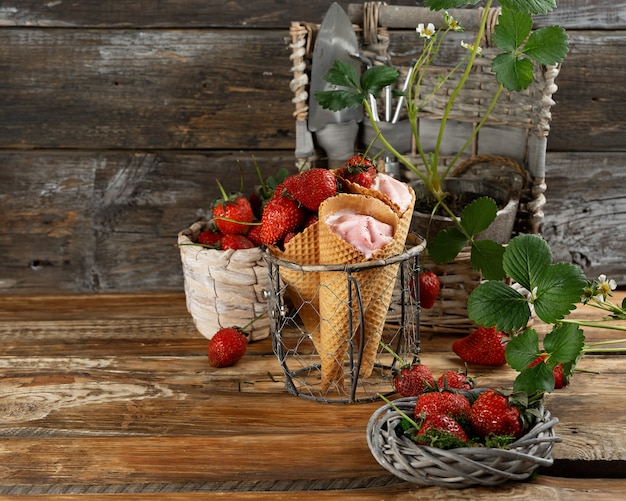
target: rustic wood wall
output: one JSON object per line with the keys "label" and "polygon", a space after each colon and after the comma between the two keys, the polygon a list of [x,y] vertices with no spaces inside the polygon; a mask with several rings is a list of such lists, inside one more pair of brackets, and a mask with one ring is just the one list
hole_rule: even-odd
{"label": "rustic wood wall", "polygon": [[[181,266],[175,242],[177,232],[206,212],[217,191],[215,179],[220,178],[227,189],[238,189],[240,168],[249,187],[255,181],[254,160],[267,175],[282,167],[292,168],[295,136],[291,102],[289,53],[285,42],[291,20],[319,21],[332,0],[268,0],[264,2],[197,0],[68,1],[0,0],[0,294],[79,292],[86,293],[167,290],[182,290]],[[558,10],[538,24],[558,22],[570,31],[571,51],[559,77],[548,156],[548,202],[543,233],[555,250],[556,258],[581,264],[590,277],[605,272],[626,284],[626,96],[624,55],[626,48],[626,0],[560,0]],[[414,5],[414,1],[389,1],[397,5]]]}

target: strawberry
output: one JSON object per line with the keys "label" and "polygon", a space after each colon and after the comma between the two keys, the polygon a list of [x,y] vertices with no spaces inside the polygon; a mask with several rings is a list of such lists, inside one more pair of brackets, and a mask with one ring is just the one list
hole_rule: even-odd
{"label": "strawberry", "polygon": [[300,206],[298,202],[290,196],[281,194],[277,191],[275,195],[266,205],[263,212],[261,230],[261,240],[263,244],[268,245],[275,244],[281,240],[288,233],[297,229],[302,225],[306,218],[306,212],[304,208]]}
{"label": "strawberry", "polygon": [[453,418],[445,414],[429,414],[424,420],[415,438],[416,441],[422,444],[442,448],[453,448],[462,446],[468,443],[469,439],[466,433],[460,424]]}
{"label": "strawberry", "polygon": [[433,271],[426,271],[419,274],[418,281],[419,279],[419,295],[420,305],[422,308],[429,309],[433,307],[440,291],[440,282],[438,277]]}
{"label": "strawberry", "polygon": [[496,331],[495,327],[487,328],[482,326],[467,336],[454,342],[452,346],[453,351],[465,362],[492,366],[500,366],[506,364],[505,351],[505,343],[508,337],[502,332]]}
{"label": "strawberry", "polygon": [[370,159],[362,155],[354,155],[346,161],[342,168],[339,171],[340,177],[357,184],[366,188],[370,188],[377,174],[377,170]]}
{"label": "strawberry", "polygon": [[307,209],[314,212],[318,210],[320,204],[326,199],[333,196],[337,193],[337,183],[335,175],[329,170],[321,168],[313,168],[287,177],[282,184],[282,188],[286,190],[299,202]]}
{"label": "strawberry", "polygon": [[[569,382],[564,373],[563,367],[562,363],[558,363],[553,369],[554,383],[554,389],[561,389],[566,386]],[[544,362],[547,357],[546,353],[539,356],[528,366],[529,368],[534,366],[541,362]]]}
{"label": "strawberry", "polygon": [[231,366],[237,363],[245,354],[248,342],[246,337],[241,330],[232,327],[230,328],[223,328],[217,331],[208,343],[208,359],[210,366],[218,368]]}
{"label": "strawberry", "polygon": [[480,438],[484,438],[490,435],[501,436],[507,435],[517,438],[521,437],[524,431],[521,413],[518,407],[512,402],[508,396],[494,389],[490,389],[480,394],[472,405],[469,414],[469,420],[472,428]]}
{"label": "strawberry", "polygon": [[456,370],[447,371],[438,378],[437,383],[439,389],[452,389],[471,390],[474,386],[474,380],[467,375],[467,371]]}
{"label": "strawberry", "polygon": [[256,225],[251,225],[250,229],[246,235],[245,236],[256,246],[260,246],[262,245],[261,236],[261,225],[259,224],[254,224]]}
{"label": "strawberry", "polygon": [[201,244],[205,246],[216,248],[216,249],[220,247],[220,241],[223,235],[218,231],[212,229],[208,229],[203,231],[199,234],[197,238],[196,243]]}
{"label": "strawberry", "polygon": [[449,391],[436,391],[421,394],[417,399],[414,414],[417,419],[421,415],[445,414],[455,419],[466,419],[469,414],[471,406],[468,398],[462,394]]}
{"label": "strawberry", "polygon": [[224,234],[245,234],[249,231],[250,225],[254,218],[253,212],[249,200],[240,193],[228,196],[219,181],[217,183],[221,192],[221,198],[218,198],[214,204],[213,211],[213,216],[214,222],[218,229]]}
{"label": "strawberry", "polygon": [[227,234],[222,237],[221,242],[221,250],[231,250],[249,249],[257,246],[249,239],[245,236],[240,234]]}
{"label": "strawberry", "polygon": [[401,368],[399,372],[394,378],[394,386],[396,390],[401,396],[406,397],[417,396],[433,388],[435,383],[432,373],[427,366],[420,364],[405,366]]}

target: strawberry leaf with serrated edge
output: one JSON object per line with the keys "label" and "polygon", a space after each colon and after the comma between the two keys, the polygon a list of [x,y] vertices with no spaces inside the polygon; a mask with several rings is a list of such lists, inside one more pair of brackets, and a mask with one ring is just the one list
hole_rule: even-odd
{"label": "strawberry leaf with serrated edge", "polygon": [[523,54],[540,64],[547,65],[553,65],[561,62],[567,54],[568,50],[568,39],[564,29],[558,26],[551,26],[541,28],[531,34],[523,47]]}
{"label": "strawberry leaf with serrated edge", "polygon": [[495,74],[496,80],[500,83],[509,91],[518,91],[525,90],[533,82],[533,62],[525,58],[521,59],[510,53],[502,53],[494,57],[492,61],[491,68]]}
{"label": "strawberry leaf with serrated edge", "polygon": [[545,14],[553,10],[557,5],[556,0],[500,0],[501,6],[510,8],[514,10],[531,13],[532,14]]}
{"label": "strawberry leaf with serrated edge", "polygon": [[540,351],[538,334],[535,329],[527,328],[524,332],[511,338],[507,344],[506,349],[506,358],[507,362],[514,370],[521,371],[525,370],[537,357]]}
{"label": "strawberry leaf with serrated edge", "polygon": [[497,206],[495,201],[489,197],[480,197],[467,205],[463,210],[461,214],[461,225],[468,234],[472,237],[487,229],[495,219],[497,214]]}
{"label": "strawberry leaf with serrated edge", "polygon": [[378,97],[382,89],[393,84],[397,81],[399,74],[398,70],[395,68],[387,66],[373,66],[364,72],[361,78],[361,86],[364,93],[374,95],[374,97]]}
{"label": "strawberry leaf with serrated edge", "polygon": [[532,29],[533,23],[532,16],[527,13],[508,9],[504,9],[498,19],[498,23],[495,27],[492,39],[496,47],[505,52],[514,52],[521,46],[528,37]]}
{"label": "strawberry leaf with serrated edge", "polygon": [[439,232],[433,239],[428,241],[427,247],[430,258],[436,263],[447,263],[453,261],[462,249],[467,245],[468,241],[467,237],[457,228],[449,228]]}
{"label": "strawberry leaf with serrated edge", "polygon": [[558,363],[573,363],[581,354],[584,346],[585,338],[583,331],[576,324],[559,324],[554,327],[552,331],[546,335],[543,341],[544,350],[550,354],[550,361],[554,367]]}
{"label": "strawberry leaf with serrated edge", "polygon": [[517,291],[505,283],[498,281],[486,281],[473,290],[468,299],[467,305],[468,315],[477,325],[496,326],[496,329],[506,331],[517,330],[525,326],[530,318],[531,312],[527,299]]}

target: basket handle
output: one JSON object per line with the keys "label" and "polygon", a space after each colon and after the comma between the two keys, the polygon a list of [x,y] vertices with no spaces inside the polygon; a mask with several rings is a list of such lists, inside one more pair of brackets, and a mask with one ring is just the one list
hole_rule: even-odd
{"label": "basket handle", "polygon": [[458,177],[465,173],[473,166],[477,164],[484,163],[498,164],[504,166],[509,167],[512,171],[520,176],[522,180],[522,188],[525,188],[527,177],[527,173],[518,162],[506,156],[489,154],[481,154],[472,156],[459,163],[450,176]]}

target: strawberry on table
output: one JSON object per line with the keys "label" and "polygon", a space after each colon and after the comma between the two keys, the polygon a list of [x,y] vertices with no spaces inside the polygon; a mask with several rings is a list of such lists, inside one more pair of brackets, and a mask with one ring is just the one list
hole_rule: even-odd
{"label": "strawberry on table", "polygon": [[321,168],[313,168],[287,177],[282,184],[281,187],[286,190],[301,204],[310,211],[316,212],[323,201],[337,193],[337,183],[335,175],[329,170]]}
{"label": "strawberry on table", "polygon": [[246,351],[248,342],[247,338],[242,331],[233,327],[228,328],[223,328],[216,332],[209,342],[207,351],[209,364],[213,367],[218,368],[226,367],[234,365],[243,357]]}
{"label": "strawberry on table", "polygon": [[425,392],[433,390],[435,382],[431,371],[427,366],[420,364],[415,364],[402,367],[394,378],[394,387],[399,394],[404,397],[410,397],[419,395]]}
{"label": "strawberry on table", "polygon": [[482,326],[467,336],[454,342],[452,346],[453,351],[465,362],[482,365],[495,366],[501,366],[506,364],[505,349],[505,345],[508,338],[504,332],[496,331],[496,327],[489,328]]}
{"label": "strawberry on table", "polygon": [[214,222],[218,229],[224,234],[246,234],[250,228],[250,224],[254,219],[254,215],[249,201],[245,196],[240,193],[229,195],[227,194],[219,181],[217,183],[221,193],[221,197],[216,200],[213,209],[213,216]]}

